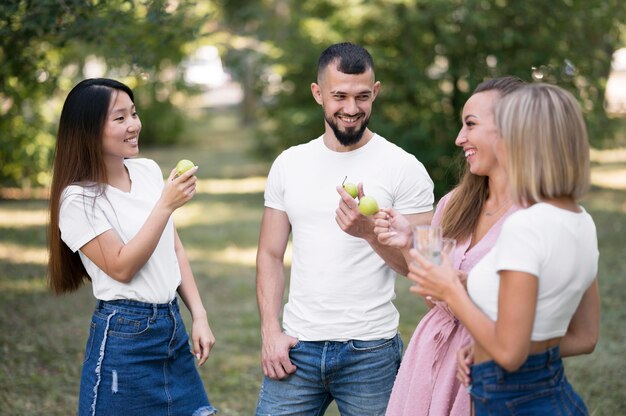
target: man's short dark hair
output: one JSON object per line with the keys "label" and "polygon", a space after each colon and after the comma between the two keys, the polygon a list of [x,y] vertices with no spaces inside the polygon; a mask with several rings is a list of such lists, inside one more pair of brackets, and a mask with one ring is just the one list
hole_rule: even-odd
{"label": "man's short dark hair", "polygon": [[318,76],[328,66],[333,63],[337,62],[337,69],[341,72],[347,74],[362,74],[371,68],[374,72],[374,65],[372,57],[367,50],[360,46],[347,42],[335,44],[330,46],[322,52],[318,61]]}

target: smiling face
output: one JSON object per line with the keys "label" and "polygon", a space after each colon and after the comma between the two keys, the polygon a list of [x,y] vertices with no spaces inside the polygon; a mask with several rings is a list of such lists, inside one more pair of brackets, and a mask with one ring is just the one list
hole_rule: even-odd
{"label": "smiling face", "polygon": [[141,128],[141,122],[135,108],[134,104],[126,92],[119,90],[115,90],[111,95],[111,101],[105,122],[103,133],[103,144],[102,142],[103,155],[105,159],[121,159],[135,157],[138,153],[138,139]]}
{"label": "smiling face", "polygon": [[500,96],[498,92],[493,90],[473,94],[465,104],[462,116],[463,125],[454,143],[463,149],[471,173],[481,176],[491,176],[496,169],[502,170],[502,167],[496,154],[496,146],[501,142],[495,120],[494,107]]}
{"label": "smiling face", "polygon": [[370,68],[361,74],[346,74],[339,71],[336,64],[330,64],[320,75],[318,82],[311,85],[312,93],[315,99],[323,108],[327,134],[331,133],[343,147],[353,147],[360,142],[367,128],[373,105],[381,83],[374,81],[374,73]]}

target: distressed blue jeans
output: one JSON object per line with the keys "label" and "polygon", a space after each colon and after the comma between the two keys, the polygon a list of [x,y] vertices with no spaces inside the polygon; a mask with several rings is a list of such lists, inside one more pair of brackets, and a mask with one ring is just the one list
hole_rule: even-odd
{"label": "distressed blue jeans", "polygon": [[530,355],[522,366],[514,372],[508,372],[493,361],[480,363],[471,367],[471,381],[470,391],[476,416],[494,415],[543,415],[560,416],[589,415],[585,404],[566,379],[559,349],[557,345],[543,353]]}
{"label": "distressed blue jeans", "polygon": [[403,345],[400,336],[396,334],[395,338],[371,341],[350,340],[346,342],[324,341],[300,341],[290,351],[290,359],[297,369],[294,373],[282,380],[275,380],[265,377],[262,384],[256,410],[256,416],[283,416],[287,415],[314,416],[322,415],[334,399],[342,416],[371,416],[384,415],[401,359]]}
{"label": "distressed blue jeans", "polygon": [[92,318],[82,371],[79,401],[79,416],[95,415],[118,416],[139,415],[162,416],[203,416],[216,414],[216,409],[211,406],[195,364],[188,336],[175,299],[167,304],[152,304],[128,300],[98,301]]}

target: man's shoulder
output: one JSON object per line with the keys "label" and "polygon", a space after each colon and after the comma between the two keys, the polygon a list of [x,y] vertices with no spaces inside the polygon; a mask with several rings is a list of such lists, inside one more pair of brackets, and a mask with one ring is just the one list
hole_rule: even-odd
{"label": "man's shoulder", "polygon": [[378,134],[375,134],[372,140],[373,148],[384,149],[385,151],[408,156],[413,157],[413,155],[408,152],[398,145],[386,138]]}
{"label": "man's shoulder", "polygon": [[303,155],[311,156],[310,155],[311,152],[319,148],[321,139],[321,137],[318,137],[307,142],[294,145],[284,150],[278,155],[277,159],[292,158],[297,158]]}
{"label": "man's shoulder", "polygon": [[379,154],[379,157],[384,157],[385,155],[390,158],[398,162],[402,161],[406,163],[411,163],[420,162],[414,154],[410,153],[398,145],[392,142],[379,134],[375,134],[373,141],[373,145],[372,150]]}

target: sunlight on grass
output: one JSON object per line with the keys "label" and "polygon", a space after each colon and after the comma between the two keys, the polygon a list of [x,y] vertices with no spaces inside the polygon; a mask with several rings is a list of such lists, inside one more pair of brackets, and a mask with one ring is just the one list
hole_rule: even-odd
{"label": "sunlight on grass", "polygon": [[46,225],[48,221],[48,213],[46,209],[29,211],[23,210],[14,210],[0,209],[0,227],[24,228],[32,226],[37,226]]}
{"label": "sunlight on grass", "polygon": [[626,190],[626,167],[615,168],[610,166],[605,166],[601,167],[596,167],[592,169],[591,176],[591,180],[592,184],[597,186],[619,190]]}
{"label": "sunlight on grass", "polygon": [[43,265],[47,264],[48,256],[46,248],[32,248],[14,244],[6,243],[0,243],[0,260],[9,263],[18,264],[27,263]]}
{"label": "sunlight on grass", "polygon": [[207,209],[207,202],[193,201],[179,208],[174,212],[173,217],[176,225],[178,229],[195,225],[205,225],[222,224],[230,221],[259,220],[260,218],[258,213],[253,211],[249,212],[233,209],[232,205],[225,203],[214,203],[210,205],[210,209]]}
{"label": "sunlight on grass", "polygon": [[592,162],[601,163],[607,163],[626,162],[626,148],[603,150],[593,149],[593,147],[590,151],[590,158]]}
{"label": "sunlight on grass", "polygon": [[[257,247],[248,247],[244,248],[231,245],[221,250],[212,250],[210,251],[198,249],[187,249],[185,250],[190,261],[200,261],[207,260],[226,264],[253,267],[256,265],[256,259]],[[285,266],[288,267],[291,265],[291,243],[289,243],[285,255]]]}
{"label": "sunlight on grass", "polygon": [[42,293],[48,291],[47,280],[45,277],[41,277],[37,278],[31,278],[27,279],[21,278],[17,278],[9,280],[0,280],[0,291],[6,292],[23,293]]}
{"label": "sunlight on grass", "polygon": [[237,179],[198,179],[197,190],[198,193],[214,194],[236,194],[259,193],[263,192],[265,188],[266,177],[247,177],[249,178]]}

